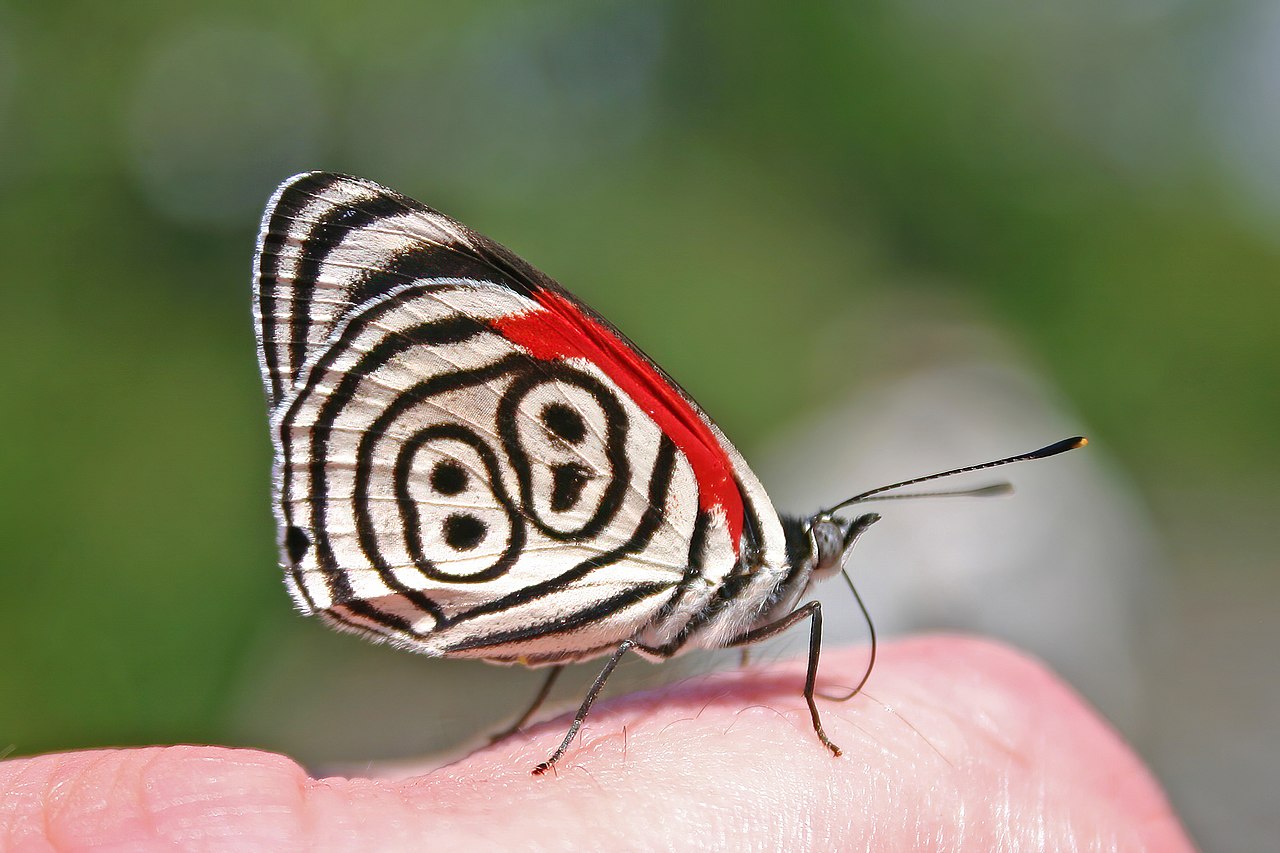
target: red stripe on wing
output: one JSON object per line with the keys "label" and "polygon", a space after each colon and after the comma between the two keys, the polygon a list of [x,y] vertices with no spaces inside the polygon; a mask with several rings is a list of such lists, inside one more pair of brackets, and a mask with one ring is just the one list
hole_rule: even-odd
{"label": "red stripe on wing", "polygon": [[574,304],[557,293],[543,290],[534,295],[545,310],[500,317],[491,324],[502,335],[541,360],[583,358],[597,365],[657,423],[689,460],[699,486],[700,507],[705,510],[718,505],[725,513],[735,555],[739,550],[744,514],[742,498],[735,479],[732,464],[720,442],[682,394],[652,367],[646,359],[599,322],[586,315]]}

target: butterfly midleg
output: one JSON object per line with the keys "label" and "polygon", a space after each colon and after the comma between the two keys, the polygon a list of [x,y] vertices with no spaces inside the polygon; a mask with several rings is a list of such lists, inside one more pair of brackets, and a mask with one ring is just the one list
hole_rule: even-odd
{"label": "butterfly midleg", "polygon": [[535,767],[533,771],[533,775],[541,775],[555,765],[567,750],[580,729],[600,691],[624,654],[637,644],[632,640],[624,640],[613,653],[592,685],[586,697],[576,713],[567,734],[559,746],[549,758]]}
{"label": "butterfly midleg", "polygon": [[539,690],[532,702],[520,716],[508,727],[490,736],[490,744],[494,744],[514,734],[523,728],[526,723],[546,700],[565,665],[560,664],[551,667]]}
{"label": "butterfly midleg", "polygon": [[824,731],[815,699],[815,687],[820,653],[822,630],[821,604],[817,601],[810,601],[778,620],[750,631],[728,644],[730,647],[743,646],[765,640],[789,628],[807,617],[811,620],[809,653],[804,695],[810,711],[814,730],[821,742],[836,756],[842,755],[841,749],[830,740]]}

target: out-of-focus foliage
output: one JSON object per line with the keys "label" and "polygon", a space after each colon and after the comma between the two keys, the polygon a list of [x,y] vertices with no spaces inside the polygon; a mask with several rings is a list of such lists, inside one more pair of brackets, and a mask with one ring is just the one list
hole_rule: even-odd
{"label": "out-of-focus foliage", "polygon": [[274,4],[14,3],[0,4],[0,350],[7,370],[0,401],[0,656],[0,738],[22,752],[108,744],[224,739],[243,670],[264,639],[299,631],[278,584],[268,497],[269,450],[249,324],[248,275],[257,217],[274,184],[293,172],[319,167],[365,175],[414,195],[510,245],[617,322],[687,386],[746,450],[834,394],[901,369],[914,348],[880,321],[907,306],[969,312],[998,326],[1063,392],[1139,485],[1181,559],[1170,571],[1223,574],[1250,591],[1271,569],[1280,421],[1280,265],[1280,17],[1265,4],[1156,0],[1135,3],[901,2],[776,4],[651,2]]}

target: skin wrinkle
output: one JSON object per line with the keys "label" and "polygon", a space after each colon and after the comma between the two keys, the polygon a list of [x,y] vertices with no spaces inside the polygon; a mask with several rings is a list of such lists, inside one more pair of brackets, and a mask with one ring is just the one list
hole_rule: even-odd
{"label": "skin wrinkle", "polygon": [[151,784],[153,777],[162,761],[167,761],[169,753],[158,750],[153,752],[145,753],[146,757],[136,769],[136,775],[130,779],[131,784],[136,781],[137,791],[135,796],[138,812],[146,816],[153,833],[158,837],[164,837],[163,824],[163,810],[158,808],[159,799],[155,794],[155,786]]}
{"label": "skin wrinkle", "polygon": [[[104,771],[114,771],[111,786],[126,790],[119,777],[128,769],[126,765],[113,766],[111,762],[112,753],[107,753],[92,760],[84,772],[69,777],[55,784],[52,790],[54,806],[50,811],[51,827],[56,831],[50,836],[56,846],[69,842],[74,844],[74,836],[65,833],[61,818],[77,806],[76,811],[80,813],[92,813],[93,830],[101,823],[101,808],[93,809],[89,802],[81,804],[77,802],[85,792],[96,801],[93,784],[107,781],[96,778]],[[60,835],[66,837],[66,842],[61,842]]]}
{"label": "skin wrinkle", "polygon": [[[46,814],[47,840],[57,848],[74,847],[78,842],[78,836],[105,834],[120,820],[104,820],[105,800],[117,792],[125,792],[123,811],[131,816],[136,814],[136,803],[129,801],[127,785],[123,784],[121,777],[127,776],[130,768],[126,763],[116,764],[113,760],[119,753],[115,750],[87,757],[73,773],[64,776],[68,766],[77,764],[70,758],[63,758],[55,764],[49,778],[51,782],[47,795],[49,805]],[[67,827],[65,817],[73,815],[81,819],[82,827]]]}
{"label": "skin wrinkle", "polygon": [[[925,739],[934,753],[940,756],[945,763],[954,768],[956,763],[947,754],[946,746],[959,746],[957,735],[965,730],[964,721],[961,713],[966,706],[951,702],[939,701],[943,698],[918,690],[916,685],[909,685],[894,707],[873,699],[917,738]],[[921,728],[938,729],[940,723],[946,723],[946,728],[931,732],[932,737],[924,737]],[[912,719],[903,716],[896,706],[910,706]]]}
{"label": "skin wrinkle", "polygon": [[[53,838],[52,825],[52,818],[55,813],[55,809],[51,807],[43,810],[42,817],[42,827],[45,834],[45,838]],[[58,789],[69,780],[65,780],[52,786],[46,795],[46,799],[50,801],[51,805],[58,799]]]}
{"label": "skin wrinkle", "polygon": [[1000,781],[999,795],[994,816],[996,823],[998,844],[1001,851],[1016,851],[1018,842],[1013,819],[1013,811],[1011,791],[1011,780],[1005,775]]}
{"label": "skin wrinkle", "polygon": [[1018,761],[1022,758],[1017,742],[1003,731],[1000,723],[990,716],[984,709],[978,708],[970,719],[970,723],[977,723],[972,728],[974,734],[1003,752],[1012,760]]}
{"label": "skin wrinkle", "polygon": [[[0,841],[5,842],[6,848],[18,840],[23,828],[17,818],[24,813],[24,807],[32,811],[38,811],[43,791],[47,797],[47,783],[48,775],[39,764],[33,762],[22,766],[17,774],[11,789],[4,791],[4,795],[0,797],[0,828],[5,829],[0,834]],[[47,812],[42,810],[39,831],[42,838],[50,838],[50,825]],[[25,832],[21,837],[28,837]]]}
{"label": "skin wrinkle", "polygon": [[225,755],[214,755],[189,748],[176,750],[158,750],[138,769],[139,802],[143,811],[151,815],[157,836],[183,846],[217,846],[219,839],[242,842],[247,834],[260,843],[278,843],[299,832],[295,817],[301,809],[301,769],[281,757],[238,750]]}
{"label": "skin wrinkle", "polygon": [[[46,806],[43,813],[44,828],[48,839],[56,838],[54,828],[57,824],[59,816],[64,812],[69,794],[84,777],[78,774],[59,778],[56,771],[61,768],[56,765],[68,763],[64,761],[56,763],[48,779],[52,782],[45,794]],[[92,763],[88,769],[92,770]]]}

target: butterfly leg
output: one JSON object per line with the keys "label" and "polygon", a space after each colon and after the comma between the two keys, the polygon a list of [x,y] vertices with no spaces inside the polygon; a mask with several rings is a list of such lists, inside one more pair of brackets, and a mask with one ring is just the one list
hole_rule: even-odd
{"label": "butterfly leg", "polygon": [[509,737],[522,729],[527,722],[545,701],[564,668],[563,664],[552,666],[549,672],[533,701],[515,722],[508,727],[490,736],[490,744],[496,743]]}
{"label": "butterfly leg", "polygon": [[621,643],[611,656],[592,685],[586,697],[576,713],[567,734],[559,746],[549,758],[535,767],[532,772],[535,775],[541,775],[554,766],[564,754],[579,731],[593,704],[608,678],[616,667],[624,654],[637,644],[631,640],[626,640]]}
{"label": "butterfly leg", "polygon": [[765,640],[787,629],[806,618],[811,619],[808,664],[804,692],[804,696],[809,708],[814,729],[820,741],[837,757],[843,753],[827,736],[822,725],[815,698],[815,690],[822,635],[822,617],[820,601],[810,601],[778,620],[750,631],[731,642],[730,646],[743,646]]}

